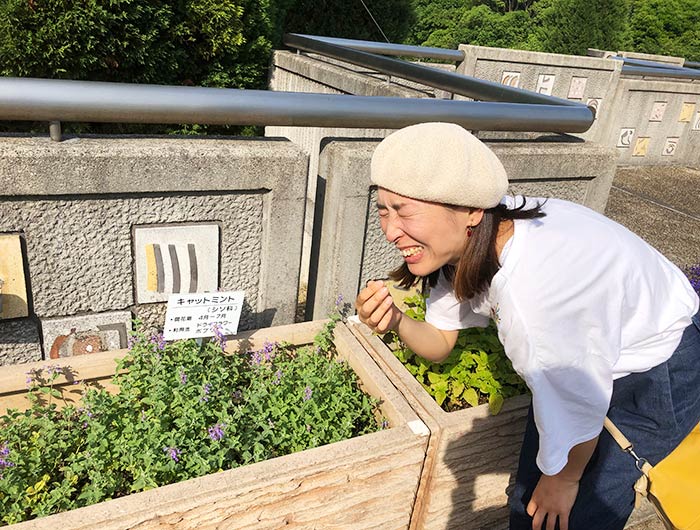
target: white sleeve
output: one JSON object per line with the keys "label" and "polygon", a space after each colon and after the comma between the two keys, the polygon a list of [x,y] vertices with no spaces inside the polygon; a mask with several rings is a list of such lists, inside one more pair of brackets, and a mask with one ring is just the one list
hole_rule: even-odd
{"label": "white sleeve", "polygon": [[554,475],[561,471],[567,463],[569,451],[576,445],[591,440],[600,434],[605,416],[608,409],[612,392],[612,381],[610,364],[603,356],[591,355],[583,366],[558,366],[535,372],[528,378],[528,384],[533,390],[533,411],[539,434],[539,449],[536,461],[539,468],[545,475]]}
{"label": "white sleeve", "polygon": [[478,314],[474,313],[469,302],[467,301],[460,303],[456,298],[451,286],[441,273],[438,282],[435,287],[431,289],[429,298],[426,301],[426,321],[441,330],[449,331],[469,328],[474,327],[487,327],[489,323],[489,318]]}

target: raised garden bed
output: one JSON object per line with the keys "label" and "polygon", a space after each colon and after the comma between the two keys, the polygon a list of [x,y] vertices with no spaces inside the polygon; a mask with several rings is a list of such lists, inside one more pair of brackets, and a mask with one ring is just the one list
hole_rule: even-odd
{"label": "raised garden bed", "polygon": [[[21,529],[164,528],[279,528],[285,526],[328,528],[408,528],[428,445],[429,433],[425,425],[383,374],[344,324],[337,324],[333,339],[339,357],[345,360],[357,375],[365,392],[379,400],[381,414],[388,422],[388,428],[354,438],[122,497],[77,509],[24,522],[7,527]],[[297,345],[309,344],[325,324],[320,321],[248,332],[227,343],[227,353],[263,348],[265,341],[285,342]],[[97,382],[107,387],[114,371],[114,360],[127,354],[123,350],[61,360],[79,379]],[[0,415],[8,408],[26,408],[26,372],[33,368],[41,368],[45,363],[0,368]],[[69,400],[79,398],[78,386],[61,374],[53,387]]]}
{"label": "raised garden bed", "polygon": [[530,398],[526,394],[506,399],[498,415],[491,415],[488,404],[451,412],[444,411],[380,338],[372,334],[368,328],[358,322],[349,325],[354,334],[428,427],[431,433],[425,464],[421,476],[419,489],[410,527],[414,529],[479,529],[499,530],[508,528],[507,488],[515,474]]}

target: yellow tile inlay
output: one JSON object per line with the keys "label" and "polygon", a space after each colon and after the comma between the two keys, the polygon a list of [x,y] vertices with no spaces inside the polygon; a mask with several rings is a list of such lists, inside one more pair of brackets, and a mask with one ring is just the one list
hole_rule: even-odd
{"label": "yellow tile inlay", "polygon": [[152,292],[157,292],[157,267],[156,263],[154,245],[152,244],[146,244],[145,247],[145,252],[147,271],[147,283],[146,290]]}
{"label": "yellow tile inlay", "polygon": [[18,318],[28,316],[28,309],[24,263],[19,236],[11,234],[0,234],[0,281],[2,285],[0,289],[0,319]]}
{"label": "yellow tile inlay", "polygon": [[695,109],[695,103],[684,103],[682,107],[679,119],[679,122],[689,123],[692,119]]}
{"label": "yellow tile inlay", "polygon": [[648,137],[638,137],[633,150],[632,156],[642,156],[640,157],[646,156],[649,144],[650,138]]}

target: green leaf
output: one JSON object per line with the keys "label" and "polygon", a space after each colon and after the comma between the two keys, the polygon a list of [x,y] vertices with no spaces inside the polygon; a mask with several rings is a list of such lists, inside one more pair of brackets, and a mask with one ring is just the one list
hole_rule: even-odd
{"label": "green leaf", "polygon": [[495,393],[489,396],[489,411],[491,415],[497,415],[502,408],[504,401],[503,395]]}
{"label": "green leaf", "polygon": [[477,393],[474,388],[467,388],[464,392],[462,396],[465,401],[470,405],[474,407],[478,406],[479,402],[479,398]]}

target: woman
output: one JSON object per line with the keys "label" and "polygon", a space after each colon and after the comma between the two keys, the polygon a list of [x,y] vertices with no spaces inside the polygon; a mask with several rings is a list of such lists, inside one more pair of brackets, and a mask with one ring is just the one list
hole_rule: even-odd
{"label": "woman", "polygon": [[391,276],[407,286],[421,278],[432,286],[423,323],[404,317],[382,281],[369,282],[355,300],[359,318],[379,334],[393,329],[415,353],[437,363],[445,359],[455,345],[459,329],[487,325],[490,316],[497,324],[499,336],[514,367],[533,393],[514,491],[510,495],[511,529],[579,530],[622,529],[633,508],[633,485],[639,474],[632,461],[602,429],[606,413],[653,464],[663,458],[700,422],[700,326],[698,297],[681,271],[637,236],[607,218],[580,205],[554,199],[540,200],[506,197],[508,182],[503,166],[490,149],[457,124],[429,123],[406,127],[381,141],[372,158],[371,179],[379,187],[377,204],[383,233],[404,257],[404,265]]}

